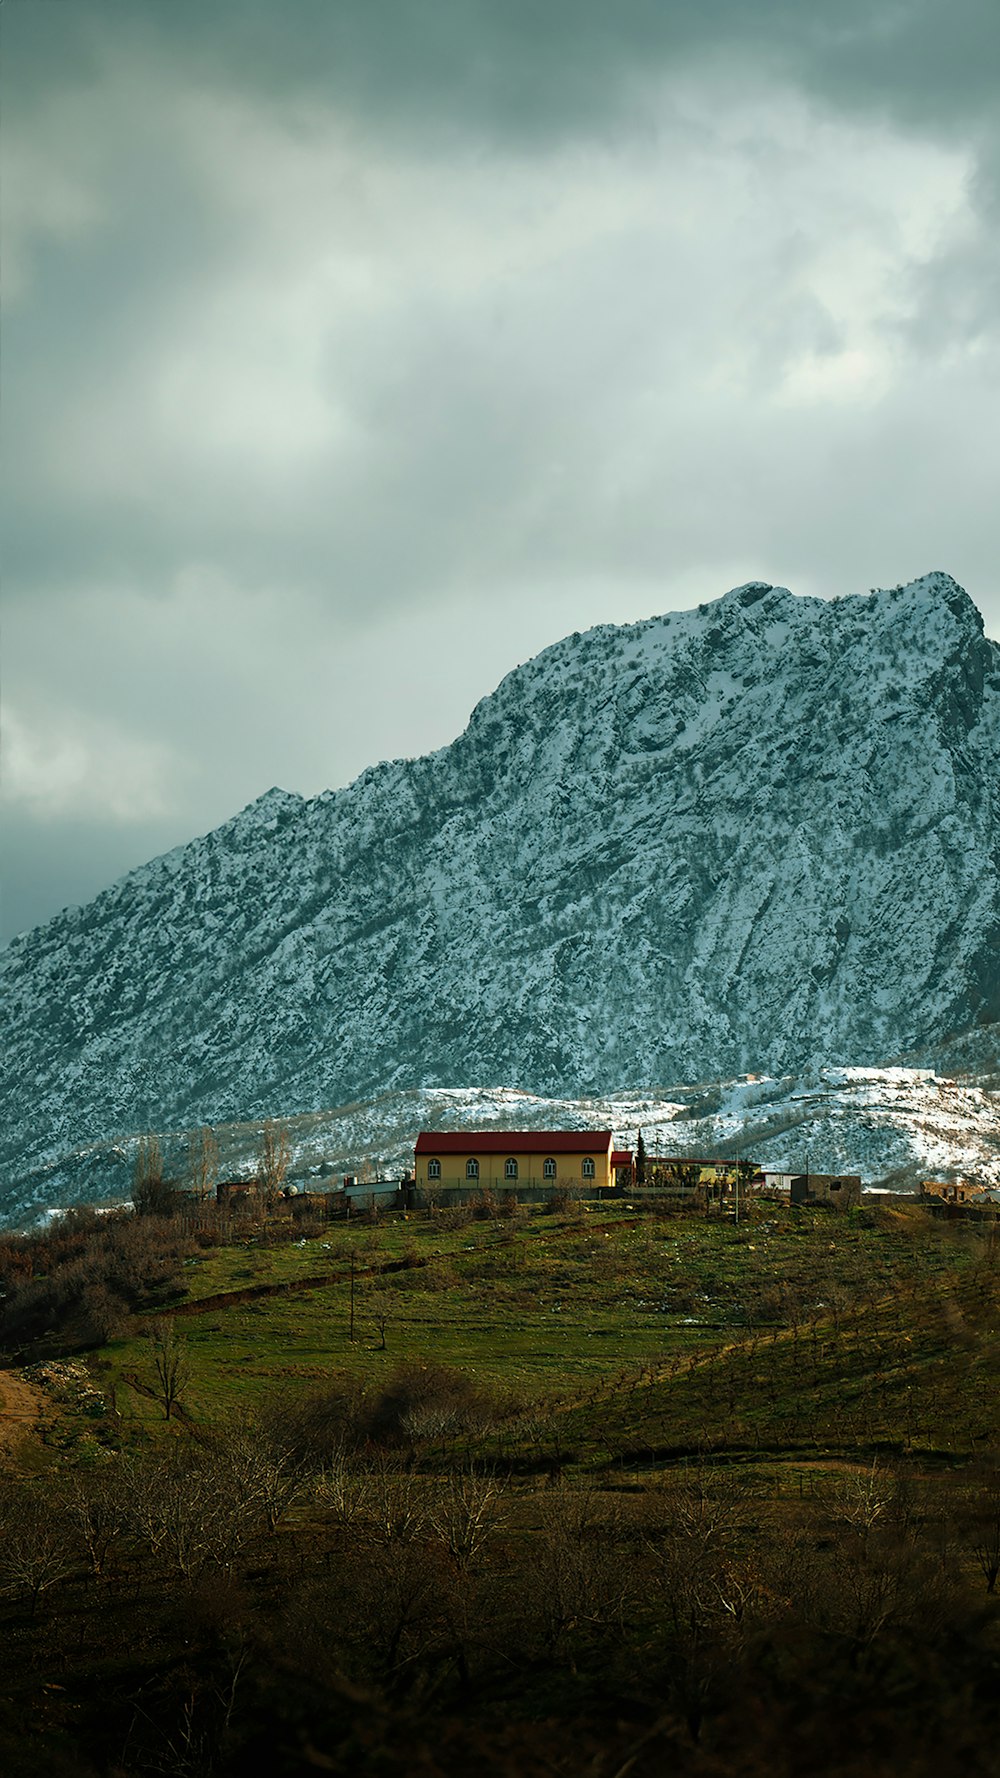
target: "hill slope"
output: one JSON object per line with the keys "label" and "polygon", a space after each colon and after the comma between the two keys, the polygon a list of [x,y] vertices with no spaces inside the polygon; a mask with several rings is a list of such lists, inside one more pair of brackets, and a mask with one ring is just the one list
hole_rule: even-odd
{"label": "hill slope", "polygon": [[46,1157],[124,1131],[335,1105],[391,1088],[501,1081],[541,1094],[578,1095],[759,1071],[792,1074],[817,1063],[872,1063],[931,1046],[1000,1012],[1000,647],[986,639],[974,604],[945,574],[831,605],[755,583],[691,612],[572,636],[513,672],[477,707],[463,736],[434,755],[374,767],[347,789],[308,800],[273,790],[222,828],[136,871],[92,902],[15,941],[0,962],[7,1024],[3,1167],[9,1184]]}

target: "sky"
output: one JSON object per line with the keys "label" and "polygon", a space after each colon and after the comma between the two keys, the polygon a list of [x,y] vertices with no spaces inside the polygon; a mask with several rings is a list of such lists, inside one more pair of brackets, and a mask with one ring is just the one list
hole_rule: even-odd
{"label": "sky", "polygon": [[1000,637],[1000,6],[989,0],[322,0],[7,0],[0,10],[3,297],[0,422],[3,450],[0,810],[2,937],[45,920],[158,853],[211,828],[275,784],[308,795],[347,783],[369,763],[446,744],[507,670],[571,631],[690,606],[754,578],[831,598],[945,569],[963,584]]}

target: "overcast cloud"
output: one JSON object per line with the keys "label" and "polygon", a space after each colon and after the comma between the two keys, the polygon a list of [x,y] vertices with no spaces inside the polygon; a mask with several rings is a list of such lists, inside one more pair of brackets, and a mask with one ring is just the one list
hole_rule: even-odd
{"label": "overcast cloud", "polygon": [[1000,636],[996,509],[1000,470],[1000,10],[993,0],[690,0],[532,0],[291,0],[291,4],[9,0],[3,8],[4,445],[4,933],[92,894],[124,870],[224,819],[275,782],[307,794],[345,782],[375,759],[444,744],[506,670],[568,631],[695,603],[753,577],[832,597],[945,567],[963,582]]}

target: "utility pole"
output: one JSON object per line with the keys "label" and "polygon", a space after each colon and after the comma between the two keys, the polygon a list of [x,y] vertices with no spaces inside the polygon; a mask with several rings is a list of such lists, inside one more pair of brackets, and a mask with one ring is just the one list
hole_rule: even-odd
{"label": "utility pole", "polygon": [[736,1153],[735,1176],[735,1223],[737,1227],[739,1223],[739,1190],[740,1148],[737,1144]]}
{"label": "utility pole", "polygon": [[355,1254],[352,1248],[350,1256],[350,1317],[349,1338],[353,1342],[355,1335]]}

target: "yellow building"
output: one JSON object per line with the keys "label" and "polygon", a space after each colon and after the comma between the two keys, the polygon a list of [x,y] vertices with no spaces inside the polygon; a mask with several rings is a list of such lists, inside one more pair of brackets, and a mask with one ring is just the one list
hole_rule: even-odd
{"label": "yellow building", "polygon": [[612,1187],[615,1183],[612,1167],[613,1144],[612,1131],[495,1131],[421,1132],[415,1146],[414,1181],[419,1191],[492,1189],[589,1190]]}

